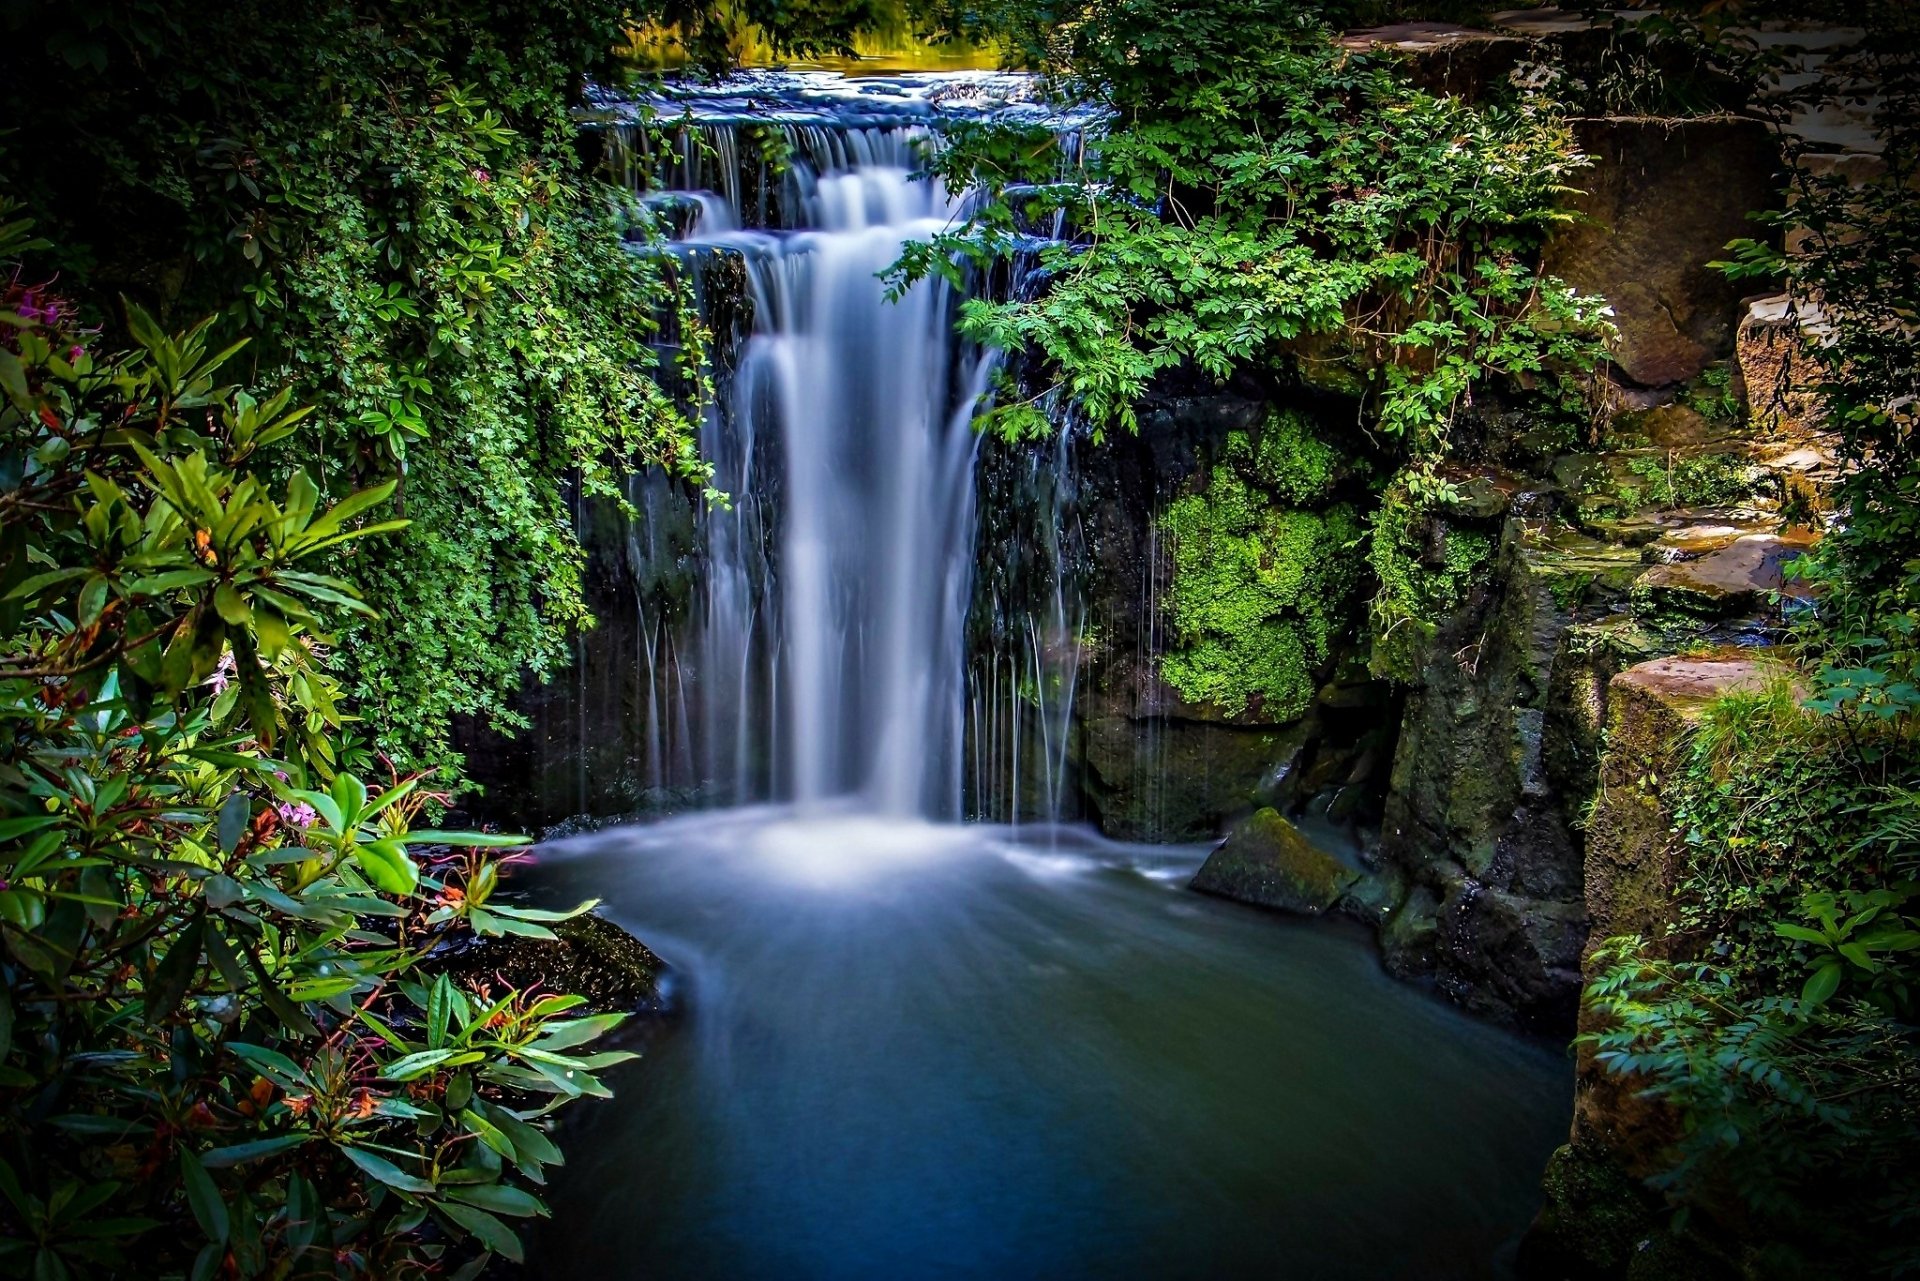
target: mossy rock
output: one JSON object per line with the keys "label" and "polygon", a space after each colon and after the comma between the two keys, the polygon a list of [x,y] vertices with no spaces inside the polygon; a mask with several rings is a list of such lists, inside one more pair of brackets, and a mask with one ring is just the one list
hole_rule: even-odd
{"label": "mossy rock", "polygon": [[1730,545],[1692,560],[1653,566],[1634,583],[1631,595],[1634,612],[1639,618],[1655,620],[1675,614],[1707,619],[1731,618],[1752,614],[1764,608],[1771,594],[1783,590],[1785,564],[1806,553],[1807,543],[1768,534],[1750,534],[1736,538]]}
{"label": "mossy rock", "polygon": [[1194,890],[1277,910],[1316,915],[1330,909],[1363,878],[1361,874],[1310,843],[1293,825],[1272,808],[1263,808],[1244,821],[1208,858],[1190,884]]}
{"label": "mossy rock", "polygon": [[1627,1174],[1604,1154],[1577,1143],[1563,1146],[1552,1155],[1543,1178],[1544,1205],[1523,1240],[1516,1264],[1521,1277],[1541,1281],[1739,1281],[1742,1271],[1708,1241],[1691,1231],[1674,1232],[1672,1213],[1659,1196]]}
{"label": "mossy rock", "polygon": [[480,981],[522,992],[537,986],[545,992],[582,995],[596,1012],[666,1012],[670,1005],[663,985],[669,968],[641,942],[616,923],[590,913],[551,925],[555,941],[512,936],[496,938],[469,937],[435,958],[450,976],[460,980]]}

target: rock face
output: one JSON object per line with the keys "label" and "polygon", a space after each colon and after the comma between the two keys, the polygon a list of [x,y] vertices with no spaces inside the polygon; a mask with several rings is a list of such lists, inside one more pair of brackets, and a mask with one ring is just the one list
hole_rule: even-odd
{"label": "rock face", "polygon": [[1506,81],[1517,65],[1530,54],[1528,42],[1520,37],[1472,29],[1449,23],[1414,21],[1347,33],[1340,41],[1344,47],[1358,51],[1383,51],[1403,57],[1412,81],[1427,92],[1476,100],[1490,88]]}
{"label": "rock face", "polygon": [[1748,214],[1778,203],[1780,147],[1761,121],[1728,116],[1677,120],[1631,117],[1582,120],[1575,125],[1581,146],[1597,162],[1580,183],[1586,190],[1570,202],[1584,219],[1549,242],[1544,265],[1583,292],[1603,295],[1612,303],[1620,335],[1612,354],[1622,376],[1641,387],[1658,387],[1684,383],[1732,352],[1741,288],[1708,267],[1729,241],[1755,234]]}
{"label": "rock face", "polygon": [[1635,599],[1643,611],[1676,610],[1707,619],[1731,618],[1754,613],[1764,605],[1770,593],[1785,590],[1784,566],[1806,552],[1809,541],[1768,534],[1746,534],[1697,558],[1658,565],[1646,571],[1634,584]]}
{"label": "rock face", "polygon": [[1381,939],[1387,964],[1397,974],[1431,976],[1450,997],[1483,1015],[1542,1031],[1566,1031],[1572,1027],[1586,923],[1581,893],[1581,845],[1562,800],[1567,784],[1556,771],[1570,756],[1560,698],[1573,688],[1562,674],[1567,635],[1578,618],[1623,600],[1627,584],[1644,569],[1637,552],[1571,534],[1542,514],[1507,516],[1490,582],[1442,622],[1406,700],[1380,838],[1380,860],[1406,888]]}
{"label": "rock face", "polygon": [[[1608,733],[1587,837],[1585,900],[1593,931],[1586,952],[1586,979],[1597,977],[1595,950],[1610,936],[1637,933],[1669,953],[1681,943],[1666,936],[1675,919],[1682,861],[1669,802],[1659,783],[1683,763],[1690,735],[1702,710],[1722,694],[1759,688],[1781,676],[1782,667],[1753,651],[1725,650],[1697,656],[1656,658],[1614,674],[1606,689]],[[1669,1231],[1669,1213],[1642,1180],[1661,1169],[1661,1154],[1678,1136],[1677,1121],[1661,1104],[1641,1097],[1634,1080],[1607,1071],[1584,1046],[1577,1053],[1575,1114],[1569,1142],[1553,1156],[1543,1184],[1547,1200],[1522,1250],[1522,1275],[1559,1281],[1570,1279],[1733,1276],[1724,1263],[1703,1253],[1698,1241]]]}
{"label": "rock face", "polygon": [[1262,808],[1239,826],[1208,858],[1190,884],[1194,890],[1282,911],[1316,916],[1335,906],[1362,878],[1362,874],[1311,844],[1293,825],[1272,808]]}

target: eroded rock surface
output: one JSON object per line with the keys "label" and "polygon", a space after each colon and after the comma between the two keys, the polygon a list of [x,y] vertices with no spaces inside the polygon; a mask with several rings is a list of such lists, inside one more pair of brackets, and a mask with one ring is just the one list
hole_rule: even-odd
{"label": "eroded rock surface", "polygon": [[1624,377],[1644,387],[1682,384],[1732,352],[1742,288],[1706,265],[1721,256],[1728,241],[1755,234],[1749,214],[1777,203],[1780,146],[1762,121],[1724,116],[1677,120],[1647,117],[1588,118],[1575,124],[1580,144],[1597,162],[1578,182],[1585,190],[1571,202],[1583,220],[1549,242],[1544,265],[1583,292],[1603,295],[1613,304],[1619,336],[1611,354]]}

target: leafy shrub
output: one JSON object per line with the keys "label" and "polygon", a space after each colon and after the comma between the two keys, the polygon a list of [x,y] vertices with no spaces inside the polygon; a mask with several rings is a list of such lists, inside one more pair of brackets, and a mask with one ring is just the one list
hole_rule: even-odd
{"label": "leafy shrub", "polygon": [[[540,1119],[561,1102],[604,1091],[592,1074],[624,1055],[573,1053],[619,1018],[569,1018],[578,996],[460,990],[428,965],[435,949],[459,932],[545,934],[549,914],[499,902],[500,848],[522,838],[412,828],[428,797],[419,774],[365,782],[382,763],[348,737],[326,621],[368,613],[351,582],[310,568],[325,561],[348,567],[402,522],[366,520],[393,493],[390,481],[328,505],[303,469],[277,484],[256,468],[263,452],[311,431],[311,414],[285,391],[261,397],[222,382],[243,344],[213,350],[207,323],[172,336],[129,305],[133,350],[108,354],[72,327],[73,307],[14,276],[0,307],[0,723],[0,1273],[46,1280],[108,1276],[474,1276],[492,1254],[520,1255],[506,1218],[545,1212],[527,1186],[560,1157]],[[29,250],[25,224],[0,207],[0,262]]]}

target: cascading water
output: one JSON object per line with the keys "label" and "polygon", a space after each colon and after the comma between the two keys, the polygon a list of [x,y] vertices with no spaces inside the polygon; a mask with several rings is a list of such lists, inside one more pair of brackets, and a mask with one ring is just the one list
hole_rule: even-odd
{"label": "cascading water", "polygon": [[[683,225],[674,247],[713,297],[716,261],[738,262],[749,315],[700,442],[732,504],[701,513],[702,559],[690,636],[645,619],[649,782],[705,783],[722,800],[790,799],[806,803],[851,796],[880,811],[952,818],[962,814],[968,715],[965,627],[974,555],[972,414],[987,385],[992,358],[954,338],[955,290],[933,278],[891,297],[882,276],[907,245],[953,225],[962,199],[917,172],[939,133],[900,111],[844,115],[832,122],[743,120],[729,99],[696,124],[683,124],[669,155],[628,161],[636,180],[658,184],[651,200]],[[690,734],[701,743],[700,779],[685,779],[672,753]],[[753,155],[749,144],[775,138],[785,171]],[[696,728],[681,718],[691,674]]]}
{"label": "cascading water", "polygon": [[[1037,449],[977,441],[968,420],[990,367],[951,337],[956,291],[928,282],[890,303],[877,273],[956,213],[955,196],[912,175],[932,101],[965,79],[904,89],[898,80],[842,86],[826,121],[709,112],[665,155],[635,156],[716,332],[715,399],[700,445],[730,503],[702,506],[657,477],[635,482],[615,580],[640,606],[631,646],[589,647],[567,732],[591,742],[588,709],[620,731],[617,761],[684,814],[547,844],[518,884],[556,905],[594,895],[666,959],[692,1016],[611,1076],[618,1100],[574,1133],[528,1266],[535,1277],[839,1279],[1277,1277],[1459,1281],[1501,1275],[1499,1259],[1534,1208],[1537,1169],[1565,1131],[1566,1064],[1392,982],[1355,938],[1311,922],[1292,929],[1184,891],[1204,848],[1123,846],[1071,826],[943,822],[962,814],[1031,819],[1063,811],[1082,653],[1118,634],[1156,643],[1149,586],[1143,628],[1122,628],[1082,590],[1114,498],[1088,489],[1071,431]],[[784,103],[806,98],[808,81],[787,79]]]}

